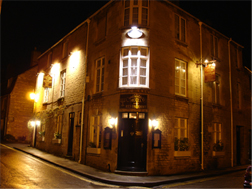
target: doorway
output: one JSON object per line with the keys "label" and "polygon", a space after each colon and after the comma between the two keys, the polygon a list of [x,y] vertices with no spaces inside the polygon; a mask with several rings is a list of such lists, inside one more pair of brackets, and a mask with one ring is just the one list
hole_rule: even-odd
{"label": "doorway", "polygon": [[68,149],[67,154],[68,156],[72,156],[73,140],[73,136],[74,122],[74,118],[75,114],[76,113],[73,112],[69,113],[69,129],[68,144]]}
{"label": "doorway", "polygon": [[119,129],[118,136],[119,134],[118,141],[118,170],[125,171],[135,171],[137,172],[142,171],[146,171],[146,157],[147,135],[147,128],[148,124],[147,120],[147,113],[131,112],[126,112],[124,113],[119,113]]}

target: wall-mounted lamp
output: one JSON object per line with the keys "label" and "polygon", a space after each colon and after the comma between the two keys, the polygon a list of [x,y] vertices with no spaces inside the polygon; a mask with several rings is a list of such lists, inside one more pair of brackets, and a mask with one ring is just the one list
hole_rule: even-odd
{"label": "wall-mounted lamp", "polygon": [[140,38],[143,34],[143,32],[139,30],[136,26],[133,26],[129,32],[127,33],[129,37],[135,39]]}
{"label": "wall-mounted lamp", "polygon": [[151,119],[153,120],[149,119],[149,127],[154,130],[158,128],[159,122],[155,119]]}
{"label": "wall-mounted lamp", "polygon": [[30,99],[35,101],[36,103],[38,101],[39,95],[34,93],[33,91],[31,94],[30,92]]}

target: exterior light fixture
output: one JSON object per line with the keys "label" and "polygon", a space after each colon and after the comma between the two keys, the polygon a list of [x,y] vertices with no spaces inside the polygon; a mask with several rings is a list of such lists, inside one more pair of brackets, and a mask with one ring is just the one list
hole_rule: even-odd
{"label": "exterior light fixture", "polygon": [[152,125],[153,128],[156,129],[158,125],[158,121],[154,119],[154,120],[151,121]]}
{"label": "exterior light fixture", "polygon": [[116,123],[116,118],[110,118],[109,120],[109,124],[111,127],[115,127]]}
{"label": "exterior light fixture", "polygon": [[30,93],[30,99],[33,100],[35,99],[36,95],[35,93]]}
{"label": "exterior light fixture", "polygon": [[129,32],[127,33],[129,37],[135,39],[140,38],[143,34],[143,32],[139,30],[136,26],[133,26]]}
{"label": "exterior light fixture", "polygon": [[41,123],[38,119],[36,122],[36,126],[40,126],[40,122]]}
{"label": "exterior light fixture", "polygon": [[30,123],[33,128],[36,124],[36,122],[35,121],[31,121]]}

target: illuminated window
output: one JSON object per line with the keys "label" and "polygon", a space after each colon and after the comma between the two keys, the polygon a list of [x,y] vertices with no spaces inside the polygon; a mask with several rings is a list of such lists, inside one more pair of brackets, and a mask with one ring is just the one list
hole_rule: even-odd
{"label": "illuminated window", "polygon": [[56,118],[56,129],[55,133],[57,133],[61,134],[62,132],[62,122],[63,120],[62,119],[63,115],[57,115]]}
{"label": "illuminated window", "polygon": [[186,20],[180,16],[176,15],[175,16],[175,37],[178,41],[179,40],[183,42],[186,42]]}
{"label": "illuminated window", "polygon": [[44,95],[43,102],[46,103],[49,101],[49,88],[45,88],[44,91]]}
{"label": "illuminated window", "polygon": [[149,85],[149,69],[148,52],[148,48],[144,47],[126,47],[122,49],[122,58],[120,68],[120,87],[148,87]]}
{"label": "illuminated window", "polygon": [[210,41],[211,45],[211,55],[214,57],[218,57],[218,38],[216,36],[212,35],[211,36],[211,43]]}
{"label": "illuminated window", "polygon": [[216,74],[215,79],[215,81],[213,83],[213,103],[218,104],[220,103],[220,96],[219,98],[220,94],[220,88],[219,90],[220,86],[220,76]]}
{"label": "illuminated window", "polygon": [[101,115],[96,115],[98,116],[94,116],[91,118],[90,127],[90,141],[89,145],[90,147],[99,148],[101,147],[101,134],[102,128],[101,119]]}
{"label": "illuminated window", "polygon": [[124,3],[124,26],[135,25],[141,25],[146,26],[148,23],[148,14],[149,0],[135,0],[131,1],[129,0],[125,0]]}
{"label": "illuminated window", "polygon": [[186,96],[186,81],[187,83],[186,77],[187,71],[186,66],[186,62],[176,59],[175,60],[175,94],[177,95]]}
{"label": "illuminated window", "polygon": [[61,72],[60,77],[60,84],[61,82],[60,91],[60,97],[64,97],[65,95],[65,89],[66,75],[66,70],[65,70]]}
{"label": "illuminated window", "polygon": [[95,88],[96,93],[101,92],[104,90],[104,71],[105,63],[105,59],[103,56],[101,59],[100,57],[97,61],[96,59],[96,90]]}
{"label": "illuminated window", "polygon": [[174,136],[175,136],[174,147],[175,151],[187,151],[189,150],[188,139],[188,132],[187,119],[181,118],[177,118],[175,119]]}

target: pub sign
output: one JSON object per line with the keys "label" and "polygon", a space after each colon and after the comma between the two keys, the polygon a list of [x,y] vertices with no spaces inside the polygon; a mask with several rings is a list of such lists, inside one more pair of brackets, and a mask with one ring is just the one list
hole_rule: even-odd
{"label": "pub sign", "polygon": [[209,64],[204,68],[205,82],[211,82],[215,81],[215,65],[211,64]]}
{"label": "pub sign", "polygon": [[47,73],[44,77],[43,82],[43,87],[46,88],[52,88],[52,77],[48,74]]}
{"label": "pub sign", "polygon": [[146,109],[147,107],[147,95],[131,94],[128,94],[124,95],[120,95],[120,108],[127,109]]}

